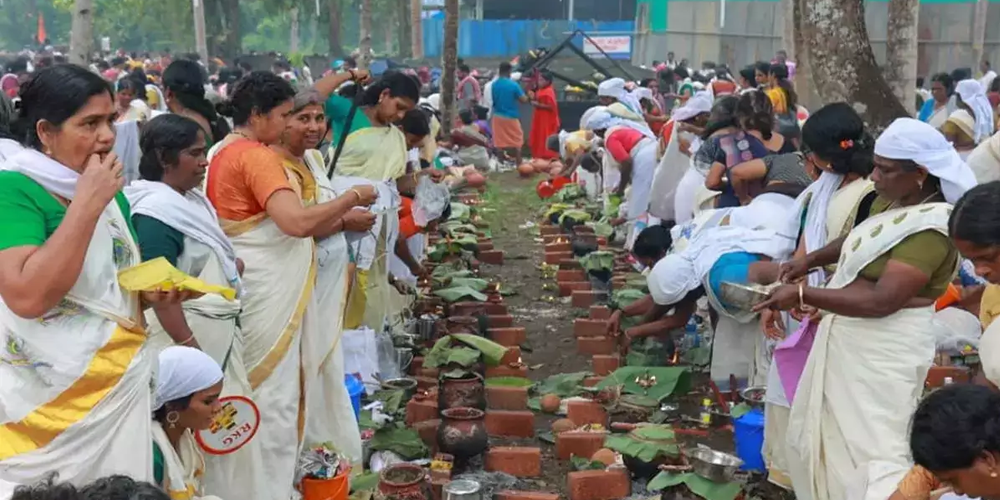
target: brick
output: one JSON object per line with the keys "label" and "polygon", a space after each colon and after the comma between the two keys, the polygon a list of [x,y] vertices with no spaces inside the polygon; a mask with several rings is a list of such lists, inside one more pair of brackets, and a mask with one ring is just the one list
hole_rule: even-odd
{"label": "brick", "polygon": [[582,225],[577,226],[573,227],[573,231],[578,234],[594,234],[595,232],[593,228],[588,226]]}
{"label": "brick", "polygon": [[441,423],[441,419],[432,419],[412,424],[412,429],[418,433],[425,444],[434,451],[437,447],[437,431]]}
{"label": "brick", "polygon": [[597,320],[582,318],[574,319],[574,335],[577,337],[607,337],[609,322],[606,320]]}
{"label": "brick", "polygon": [[487,453],[485,459],[485,469],[490,472],[503,472],[518,477],[537,477],[541,475],[541,449],[536,447],[492,447]]}
{"label": "brick", "polygon": [[489,435],[493,436],[516,437],[534,437],[534,412],[528,411],[488,410],[486,413],[485,422]]}
{"label": "brick", "polygon": [[489,409],[520,411],[527,410],[528,392],[526,387],[512,387],[492,386],[486,385],[486,395]]}
{"label": "brick", "polygon": [[598,237],[597,240],[599,247],[603,247],[607,246],[608,243],[607,238],[603,237]]}
{"label": "brick", "polygon": [[593,377],[588,377],[584,379],[583,384],[584,387],[594,387],[600,383],[606,377],[602,376],[595,376]]}
{"label": "brick", "polygon": [[567,477],[567,481],[570,500],[616,500],[628,497],[631,492],[631,483],[626,469],[621,468],[606,470],[593,470],[570,472]]}
{"label": "brick", "polygon": [[526,365],[522,365],[515,368],[508,365],[500,365],[495,367],[487,367],[485,374],[486,378],[499,377],[514,377],[527,378],[528,374],[528,369]]}
{"label": "brick", "polygon": [[502,265],[504,261],[504,252],[501,250],[489,250],[487,251],[482,251],[478,253],[477,258],[482,262],[487,264],[496,265]]}
{"label": "brick", "polygon": [[437,379],[439,375],[440,371],[438,368],[422,368],[418,376],[429,378]]}
{"label": "brick", "polygon": [[409,372],[411,375],[415,375],[419,374],[422,369],[424,360],[424,356],[415,356],[410,363]]}
{"label": "brick", "polygon": [[477,250],[481,252],[494,250],[494,244],[491,242],[478,242],[477,245]]}
{"label": "brick", "polygon": [[597,376],[605,376],[610,374],[619,368],[620,364],[620,358],[616,355],[595,355],[592,357],[593,371]]}
{"label": "brick", "polygon": [[540,234],[544,236],[547,235],[562,235],[562,228],[558,226],[550,225],[544,225],[540,227]]}
{"label": "brick", "polygon": [[513,326],[513,317],[509,315],[488,315],[488,328],[492,329],[495,328],[509,328]]}
{"label": "brick", "polygon": [[581,282],[558,282],[559,296],[562,297],[568,297],[575,291],[585,291],[591,289],[591,284],[586,281]]}
{"label": "brick", "polygon": [[568,252],[572,251],[571,243],[567,242],[555,242],[546,244],[544,249],[546,253],[561,252]]}
{"label": "brick", "polygon": [[505,490],[500,492],[496,493],[495,500],[560,500],[558,493],[549,493],[533,491],[525,491]]}
{"label": "brick", "polygon": [[618,342],[616,338],[612,337],[577,337],[578,352],[581,354],[592,355],[610,355],[617,352]]}
{"label": "brick", "polygon": [[508,315],[508,308],[506,305],[499,303],[486,303],[486,313],[489,315]]}
{"label": "brick", "polygon": [[602,405],[594,401],[571,401],[567,403],[567,418],[572,421],[575,425],[580,426],[591,424],[599,424],[607,426],[608,422],[608,417],[607,412]]}
{"label": "brick", "polygon": [[560,270],[582,270],[582,264],[577,260],[572,258],[568,258],[561,261],[557,263]]}
{"label": "brick", "polygon": [[556,451],[557,457],[561,460],[568,460],[573,456],[577,456],[589,459],[599,450],[603,448],[606,435],[601,432],[571,431],[559,433],[556,437]]}
{"label": "brick", "polygon": [[[519,346],[526,341],[526,329],[523,327],[502,327],[498,328],[490,327],[487,331],[487,337],[492,340],[506,347],[512,347]],[[490,316],[491,320],[495,316]]]}
{"label": "brick", "polygon": [[597,320],[607,320],[611,318],[612,313],[611,309],[606,306],[600,305],[595,305],[590,307],[589,311],[589,315],[590,319]]}
{"label": "brick", "polygon": [[507,365],[513,363],[518,363],[522,361],[522,354],[521,350],[519,346],[512,346],[508,347],[501,361],[501,365]]}
{"label": "brick", "polygon": [[557,282],[578,282],[587,280],[586,273],[581,269],[568,269],[564,270],[557,270],[556,277]]}
{"label": "brick", "polygon": [[433,378],[421,376],[417,376],[413,378],[416,379],[418,383],[418,390],[429,390],[438,386],[438,378]]}
{"label": "brick", "polygon": [[406,406],[406,425],[411,426],[418,423],[436,419],[438,418],[438,404],[436,400],[428,399],[419,400],[415,399],[411,399]]}
{"label": "brick", "polygon": [[928,372],[925,383],[926,388],[935,388],[942,387],[945,382],[945,378],[952,378],[953,383],[968,383],[971,377],[969,368],[958,366],[932,366]]}
{"label": "brick", "polygon": [[570,251],[565,251],[561,252],[546,252],[545,255],[544,262],[547,264],[556,264],[560,263],[563,259],[569,259],[573,257],[573,253]]}
{"label": "brick", "polygon": [[596,303],[597,303],[600,293],[595,291],[575,291],[572,295],[572,306],[578,308],[588,308]]}

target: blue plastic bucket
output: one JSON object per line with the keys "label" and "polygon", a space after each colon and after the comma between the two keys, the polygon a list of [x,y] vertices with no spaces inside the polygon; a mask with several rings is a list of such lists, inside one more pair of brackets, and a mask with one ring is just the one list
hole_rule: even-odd
{"label": "blue plastic bucket", "polygon": [[361,396],[365,389],[364,385],[359,378],[354,375],[349,374],[345,376],[345,385],[351,400],[356,419],[356,420],[360,421],[361,400]]}
{"label": "blue plastic bucket", "polygon": [[762,409],[754,409],[733,421],[736,454],[744,463],[740,470],[763,472],[766,468],[762,452],[764,440],[765,417]]}

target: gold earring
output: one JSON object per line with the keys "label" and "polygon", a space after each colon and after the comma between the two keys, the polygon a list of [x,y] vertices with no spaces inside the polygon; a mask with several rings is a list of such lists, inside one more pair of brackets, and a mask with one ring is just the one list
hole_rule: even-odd
{"label": "gold earring", "polygon": [[998,477],[998,473],[994,471],[993,470],[990,474],[991,479],[992,478],[996,478]]}
{"label": "gold earring", "polygon": [[176,424],[179,420],[179,413],[176,411],[170,411],[166,416],[166,420],[169,425],[171,429],[176,428]]}

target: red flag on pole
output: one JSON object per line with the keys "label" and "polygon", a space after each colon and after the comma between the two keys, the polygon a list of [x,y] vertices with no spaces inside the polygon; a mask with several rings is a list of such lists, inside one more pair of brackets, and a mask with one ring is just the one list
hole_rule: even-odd
{"label": "red flag on pole", "polygon": [[37,40],[40,45],[45,43],[47,39],[47,36],[44,21],[44,14],[40,11],[38,15],[37,32]]}

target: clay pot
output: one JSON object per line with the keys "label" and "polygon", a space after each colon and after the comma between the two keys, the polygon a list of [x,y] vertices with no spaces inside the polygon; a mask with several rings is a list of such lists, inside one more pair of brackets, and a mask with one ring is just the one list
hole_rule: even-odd
{"label": "clay pot", "polygon": [[475,317],[488,314],[486,312],[486,304],[482,302],[476,302],[469,301],[465,302],[460,302],[452,304],[449,308],[450,316],[457,317]]}
{"label": "clay pot", "polygon": [[[471,316],[454,316],[454,315],[447,318],[445,322],[445,328],[448,334],[463,333],[477,335],[480,333],[479,321],[477,317]],[[483,304],[482,314],[485,314],[485,304]]]}
{"label": "clay pot", "polygon": [[489,446],[489,439],[485,424],[485,412],[479,409],[467,407],[459,407],[443,410],[441,418],[442,424],[438,427],[437,442],[440,451],[454,456],[457,462],[466,461],[485,452]]}
{"label": "clay pot", "polygon": [[426,474],[423,468],[417,465],[406,463],[390,465],[380,473],[378,486],[374,498],[378,500],[430,500],[432,496]]}
{"label": "clay pot", "polygon": [[486,185],[486,177],[481,174],[473,171],[466,173],[465,178],[468,186],[478,188]]}
{"label": "clay pot", "polygon": [[598,242],[595,234],[580,233],[578,234],[574,234],[571,239],[571,246],[574,256],[581,257],[598,250]]}
{"label": "clay pot", "polygon": [[516,168],[520,176],[525,178],[530,177],[535,174],[535,169],[531,164],[526,162],[527,163],[523,163]]}
{"label": "clay pot", "polygon": [[441,377],[439,384],[438,406],[443,415],[444,410],[455,408],[473,408],[481,410],[486,410],[485,384],[482,376],[477,373],[469,373],[463,378]]}

